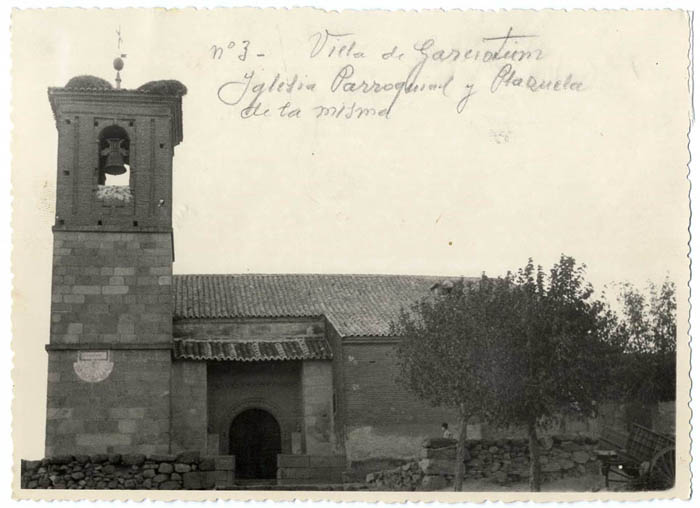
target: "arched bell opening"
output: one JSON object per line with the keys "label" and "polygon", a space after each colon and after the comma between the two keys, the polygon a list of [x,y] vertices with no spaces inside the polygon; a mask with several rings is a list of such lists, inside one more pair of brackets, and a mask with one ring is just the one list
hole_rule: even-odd
{"label": "arched bell opening", "polygon": [[101,131],[98,139],[99,143],[99,164],[98,185],[107,186],[128,187],[130,184],[130,167],[129,163],[130,145],[130,139],[125,129],[117,125],[112,125],[105,128]]}

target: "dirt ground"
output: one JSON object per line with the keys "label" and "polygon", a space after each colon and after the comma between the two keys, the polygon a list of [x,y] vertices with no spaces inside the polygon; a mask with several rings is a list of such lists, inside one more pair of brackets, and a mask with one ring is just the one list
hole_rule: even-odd
{"label": "dirt ground", "polygon": [[[542,491],[549,492],[594,492],[605,490],[603,477],[599,474],[588,474],[580,477],[559,479],[543,483],[542,487]],[[501,485],[485,480],[467,480],[464,481],[462,491],[467,492],[502,491],[529,491],[529,486],[527,482],[521,482],[505,485]],[[445,491],[452,491],[451,486],[442,490]]]}

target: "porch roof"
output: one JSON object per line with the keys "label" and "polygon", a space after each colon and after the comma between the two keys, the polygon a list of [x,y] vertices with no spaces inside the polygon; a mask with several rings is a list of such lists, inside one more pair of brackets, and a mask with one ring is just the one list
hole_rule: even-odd
{"label": "porch roof", "polygon": [[197,339],[174,339],[173,356],[177,359],[229,361],[238,361],[251,362],[255,361],[308,360],[327,360],[332,359],[332,350],[324,337],[294,337],[279,339],[234,340],[223,338]]}

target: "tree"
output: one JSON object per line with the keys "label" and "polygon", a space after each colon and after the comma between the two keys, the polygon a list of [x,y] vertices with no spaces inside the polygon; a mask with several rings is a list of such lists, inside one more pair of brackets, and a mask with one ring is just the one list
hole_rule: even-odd
{"label": "tree", "polygon": [[515,424],[527,428],[530,454],[530,490],[539,492],[541,485],[541,472],[537,431],[562,414],[571,413],[590,415],[595,413],[597,402],[603,398],[617,354],[618,348],[609,338],[614,319],[605,303],[593,299],[593,287],[584,280],[585,266],[578,266],[572,257],[562,256],[547,274],[540,266],[536,268],[531,260],[515,274],[505,276],[510,288],[508,305],[510,310],[508,318],[498,325],[500,340],[495,343],[499,360],[492,365],[494,372],[490,388],[490,421],[496,424]]}
{"label": "tree", "polygon": [[459,410],[460,426],[454,490],[461,490],[464,443],[467,417],[477,415],[496,425],[520,425],[528,430],[530,455],[530,488],[535,491],[540,490],[541,476],[537,430],[555,417],[567,412],[591,414],[601,397],[618,349],[607,339],[615,322],[606,305],[593,299],[593,288],[584,281],[584,266],[577,266],[573,258],[563,256],[548,274],[530,262],[515,274],[461,283],[443,297],[425,299],[400,315],[393,332],[403,338],[397,349],[401,375],[399,381],[412,392],[436,406],[451,407]]}
{"label": "tree", "polygon": [[618,378],[617,385],[621,388],[619,397],[632,403],[630,407],[634,414],[628,414],[628,421],[650,425],[650,406],[662,401],[675,400],[676,382],[676,293],[675,284],[667,278],[660,286],[649,282],[645,293],[628,283],[621,284],[618,299],[621,309],[613,334],[623,352],[617,371]]}
{"label": "tree", "polygon": [[397,348],[397,356],[400,369],[399,382],[409,390],[433,405],[457,410],[460,420],[455,467],[455,491],[461,491],[464,472],[463,465],[467,421],[470,416],[481,414],[487,399],[489,387],[489,356],[494,350],[491,344],[495,339],[493,323],[498,323],[505,308],[497,302],[500,293],[498,289],[506,283],[502,280],[493,280],[483,277],[477,282],[458,282],[442,296],[426,298],[408,309],[403,309],[397,321],[393,326],[393,334],[403,337]]}

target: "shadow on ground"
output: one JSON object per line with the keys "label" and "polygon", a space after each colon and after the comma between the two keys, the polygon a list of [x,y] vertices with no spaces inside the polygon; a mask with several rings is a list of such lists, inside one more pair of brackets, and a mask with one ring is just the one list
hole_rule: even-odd
{"label": "shadow on ground", "polygon": [[[558,479],[543,483],[542,488],[542,492],[595,492],[605,490],[604,484],[604,480],[601,475],[590,474],[577,477]],[[462,490],[464,492],[513,491],[529,491],[529,486],[527,482],[519,482],[502,485],[489,481],[483,480],[465,479]],[[452,486],[441,490],[447,492],[452,491]]]}

